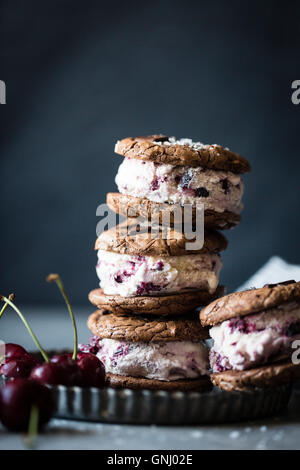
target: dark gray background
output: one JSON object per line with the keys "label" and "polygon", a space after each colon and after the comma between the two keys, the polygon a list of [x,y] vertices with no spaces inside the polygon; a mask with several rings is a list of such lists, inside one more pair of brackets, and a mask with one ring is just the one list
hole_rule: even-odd
{"label": "dark gray background", "polygon": [[74,302],[84,304],[89,290],[97,285],[95,270],[96,256],[93,249],[97,219],[95,213],[97,205],[105,201],[105,193],[115,189],[114,177],[122,158],[113,155],[114,142],[120,137],[161,132],[179,137],[187,136],[209,143],[220,143],[246,156],[252,164],[252,173],[245,177],[246,190],[244,200],[243,223],[236,229],[227,233],[230,243],[224,258],[223,280],[230,290],[242,283],[272,255],[277,254],[294,263],[300,263],[299,240],[299,171],[300,167],[299,146],[300,107],[291,103],[291,82],[300,78],[299,64],[300,2],[242,1],[122,1],[64,0],[24,1],[6,0],[1,2],[1,79],[7,82],[7,104],[2,106],[1,143],[1,291],[15,291],[22,302],[43,303],[60,301],[58,292],[44,282],[45,275],[52,271],[60,272]]}

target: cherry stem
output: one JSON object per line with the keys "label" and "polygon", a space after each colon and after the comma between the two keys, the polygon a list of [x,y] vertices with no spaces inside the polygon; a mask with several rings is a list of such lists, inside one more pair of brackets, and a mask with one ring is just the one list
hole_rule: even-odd
{"label": "cherry stem", "polygon": [[57,285],[64,299],[68,309],[73,326],[74,336],[74,343],[72,359],[75,360],[77,359],[78,339],[76,322],[73,311],[72,310],[71,304],[60,277],[58,274],[50,274],[46,277],[47,282],[56,282]]}
{"label": "cherry stem", "polygon": [[[5,311],[8,306],[8,303],[5,303],[0,312],[0,318],[1,318]],[[9,300],[13,301],[15,297],[15,295],[14,294],[10,294],[8,298]]]}
{"label": "cherry stem", "polygon": [[39,408],[34,403],[31,408],[31,409],[28,428],[28,433],[26,441],[26,444],[28,448],[34,448],[35,446],[36,439],[38,432],[39,412]]}
{"label": "cherry stem", "polygon": [[50,363],[49,358],[39,342],[36,336],[29,325],[27,321],[23,315],[20,311],[14,304],[11,300],[3,296],[0,296],[0,299],[5,302],[13,308],[18,315],[24,324],[32,338],[39,350],[41,354],[45,361],[45,362]]}

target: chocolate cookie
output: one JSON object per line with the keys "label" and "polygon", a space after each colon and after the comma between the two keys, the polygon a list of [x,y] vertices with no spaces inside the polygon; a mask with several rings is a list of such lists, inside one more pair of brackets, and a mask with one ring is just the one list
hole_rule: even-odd
{"label": "chocolate cookie", "polygon": [[184,318],[180,317],[169,318],[159,317],[153,320],[147,316],[114,315],[110,312],[102,310],[93,313],[88,320],[88,326],[94,335],[90,340],[89,344],[81,346],[82,350],[93,352],[103,362],[106,372],[106,377],[108,385],[119,388],[171,390],[207,390],[211,386],[208,376],[208,350],[204,340],[208,335],[206,329],[201,326],[195,313]]}
{"label": "chocolate cookie", "polygon": [[222,389],[228,391],[243,391],[255,388],[259,388],[270,387],[285,383],[290,383],[297,379],[300,379],[300,364],[296,365],[286,360],[281,362],[271,364],[243,371],[232,370],[228,370],[218,373],[213,373],[211,376],[212,383]]}
{"label": "chocolate cookie", "polygon": [[211,382],[208,376],[202,376],[197,379],[190,379],[170,381],[164,381],[155,379],[135,378],[137,377],[124,376],[113,374],[108,373],[106,377],[107,386],[108,385],[114,388],[128,388],[137,390],[144,389],[152,390],[179,391],[187,392],[190,391],[197,391],[201,392],[208,391],[212,388]]}
{"label": "chocolate cookie", "polygon": [[188,254],[215,252],[224,251],[227,247],[227,240],[220,232],[205,230],[204,243],[202,248],[197,250],[186,250],[186,243],[194,242],[191,237],[186,238],[184,234],[174,229],[170,230],[167,235],[159,231],[151,234],[151,227],[137,225],[136,221],[128,220],[102,233],[97,239],[95,245],[96,250],[103,250],[116,252],[121,254],[125,254],[143,256],[178,256]]}
{"label": "chocolate cookie", "polygon": [[300,300],[300,282],[290,281],[276,284],[270,284],[258,289],[252,289],[245,291],[235,292],[224,297],[219,298],[203,308],[200,314],[200,319],[203,326],[212,326],[235,317],[245,316],[254,313],[273,308],[285,303]]}
{"label": "chocolate cookie", "polygon": [[174,138],[161,135],[153,135],[144,137],[128,137],[117,142],[115,148],[115,152],[125,157],[164,164],[194,167],[201,167],[209,169],[230,171],[234,173],[245,173],[250,171],[250,164],[245,158],[219,145],[205,145],[198,142],[193,142],[189,139],[181,139],[177,140]]}
{"label": "chocolate cookie", "polygon": [[206,305],[213,299],[224,294],[225,286],[219,286],[213,295],[206,291],[193,290],[176,294],[163,295],[159,296],[148,296],[122,297],[118,295],[106,295],[101,288],[92,290],[89,294],[89,299],[91,303],[101,309],[108,309],[117,314],[138,314],[161,315],[179,315],[189,313],[199,306]]}
{"label": "chocolate cookie", "polygon": [[208,330],[201,326],[196,314],[191,314],[187,317],[166,318],[160,317],[153,319],[145,316],[116,315],[106,310],[99,310],[90,315],[88,322],[88,328],[97,336],[102,339],[105,338],[131,342],[145,342],[145,343],[161,341],[197,341],[208,338]]}
{"label": "chocolate cookie", "polygon": [[[107,193],[107,200],[106,200],[108,207],[116,213],[121,214],[129,218],[134,218],[139,217],[150,220],[154,218],[158,220],[161,225],[163,222],[163,217],[166,217],[166,221],[170,216],[170,225],[174,226],[174,211],[178,209],[178,204],[160,203],[154,202],[149,200],[119,193]],[[240,223],[241,219],[240,215],[226,210],[222,212],[218,212],[211,209],[204,210],[204,227],[212,229],[219,229],[223,230],[232,228]],[[197,207],[192,207],[192,222],[195,226],[197,219]],[[182,217],[184,220],[184,210],[182,206]]]}

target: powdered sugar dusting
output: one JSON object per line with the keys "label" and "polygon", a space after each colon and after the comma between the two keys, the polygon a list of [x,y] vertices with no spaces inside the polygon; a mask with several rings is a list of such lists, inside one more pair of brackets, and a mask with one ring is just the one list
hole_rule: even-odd
{"label": "powdered sugar dusting", "polygon": [[177,139],[176,137],[172,136],[173,137],[169,137],[168,141],[156,141],[155,144],[160,145],[166,145],[168,146],[173,145],[177,145],[188,146],[194,149],[194,150],[198,150],[209,147],[211,145],[200,143],[202,142],[196,142],[189,138],[183,138]]}

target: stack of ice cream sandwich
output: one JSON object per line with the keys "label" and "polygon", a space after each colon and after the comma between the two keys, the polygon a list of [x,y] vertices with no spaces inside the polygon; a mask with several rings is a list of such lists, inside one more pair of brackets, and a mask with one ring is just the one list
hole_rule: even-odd
{"label": "stack of ice cream sandwich", "polygon": [[[108,383],[115,387],[175,390],[204,390],[210,387],[208,349],[205,341],[208,337],[208,328],[200,325],[198,308],[207,305],[224,294],[224,287],[219,285],[219,275],[222,264],[220,253],[227,248],[227,240],[219,230],[231,228],[239,224],[242,205],[243,183],[240,175],[250,170],[249,164],[243,157],[218,145],[206,145],[186,139],[177,140],[160,135],[154,135],[149,137],[127,138],[117,142],[115,151],[124,157],[115,179],[120,193],[108,193],[107,200],[109,207],[127,218],[121,224],[102,233],[96,241],[95,247],[98,252],[97,274],[100,281],[100,287],[89,292],[89,300],[99,309],[89,317],[88,325],[93,334],[89,344],[82,349],[95,353],[105,365]],[[204,215],[204,243],[195,249],[186,243],[191,240],[182,227],[174,224],[175,207],[183,210],[188,205],[191,209],[191,226],[195,224],[197,210],[201,205]],[[162,222],[166,213],[170,216],[171,225],[166,233]],[[153,214],[159,215],[154,233]]]}

